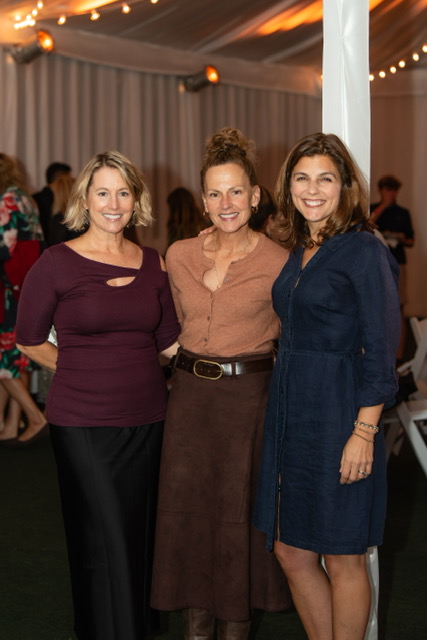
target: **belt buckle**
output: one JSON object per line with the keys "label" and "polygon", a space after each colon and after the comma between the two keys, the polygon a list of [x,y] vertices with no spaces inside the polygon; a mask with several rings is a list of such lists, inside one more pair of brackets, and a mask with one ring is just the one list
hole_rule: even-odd
{"label": "belt buckle", "polygon": [[[200,378],[216,380],[222,377],[223,373],[222,367],[219,363],[212,361],[201,359],[199,359],[194,362],[193,369],[193,374]],[[197,365],[201,363],[210,365],[214,365],[219,368],[218,369],[219,371],[218,375],[210,376],[204,375],[197,372]]]}

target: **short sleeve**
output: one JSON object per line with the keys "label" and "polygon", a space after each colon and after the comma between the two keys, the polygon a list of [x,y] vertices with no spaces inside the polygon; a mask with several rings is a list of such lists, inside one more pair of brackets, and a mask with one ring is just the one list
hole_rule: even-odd
{"label": "short sleeve", "polygon": [[16,328],[16,342],[25,346],[32,346],[42,344],[47,340],[53,321],[53,317],[57,302],[57,294],[55,290],[55,272],[52,257],[46,250],[29,271],[25,279],[19,298]]}

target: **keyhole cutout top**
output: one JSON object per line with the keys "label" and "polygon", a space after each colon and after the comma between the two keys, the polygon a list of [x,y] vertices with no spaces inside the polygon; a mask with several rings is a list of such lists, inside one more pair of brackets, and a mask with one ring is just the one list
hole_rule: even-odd
{"label": "keyhole cutout top", "polygon": [[111,279],[106,282],[107,285],[113,287],[118,287],[125,286],[129,284],[135,280],[135,279],[134,275],[130,277],[123,277],[115,278]]}

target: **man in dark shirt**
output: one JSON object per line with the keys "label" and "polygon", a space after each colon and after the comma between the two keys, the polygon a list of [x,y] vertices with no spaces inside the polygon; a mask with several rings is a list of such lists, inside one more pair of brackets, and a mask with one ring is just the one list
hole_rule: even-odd
{"label": "man in dark shirt", "polygon": [[[402,184],[394,175],[385,175],[379,179],[378,185],[381,201],[371,205],[371,221],[375,223],[382,234],[390,249],[400,266],[399,291],[401,308],[403,316],[403,308],[407,301],[406,288],[406,248],[412,247],[414,243],[414,233],[409,210],[398,205],[396,201],[398,192]],[[403,322],[401,342],[397,356],[400,361],[403,357],[404,343],[406,335],[405,328],[405,322]]]}
{"label": "man in dark shirt", "polygon": [[54,162],[49,165],[46,170],[46,180],[47,184],[43,189],[32,196],[36,202],[39,210],[41,224],[45,240],[48,243],[49,228],[54,196],[51,186],[58,177],[62,175],[71,173],[71,167],[67,164],[59,162]]}

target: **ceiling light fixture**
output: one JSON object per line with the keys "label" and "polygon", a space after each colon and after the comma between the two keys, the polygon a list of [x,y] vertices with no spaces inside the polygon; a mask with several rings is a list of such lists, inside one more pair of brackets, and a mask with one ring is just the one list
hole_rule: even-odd
{"label": "ceiling light fixture", "polygon": [[38,30],[35,35],[29,40],[20,45],[14,45],[10,47],[9,51],[13,59],[19,64],[28,63],[32,61],[44,53],[49,53],[53,51],[54,47],[54,41],[51,35],[46,31],[42,30]]}
{"label": "ceiling light fixture", "polygon": [[204,67],[202,71],[196,74],[183,78],[183,82],[184,88],[188,91],[192,92],[196,92],[210,85],[217,85],[220,80],[219,71],[213,66],[209,65]]}

